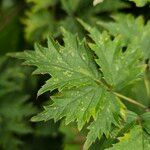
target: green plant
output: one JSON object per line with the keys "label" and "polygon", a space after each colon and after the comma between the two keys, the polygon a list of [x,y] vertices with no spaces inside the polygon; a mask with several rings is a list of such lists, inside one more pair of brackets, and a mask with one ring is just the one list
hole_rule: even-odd
{"label": "green plant", "polygon": [[[103,147],[106,148],[111,147],[111,143],[115,145],[109,149],[114,149],[118,148],[123,149],[125,145],[130,144],[131,148],[147,149],[150,145],[149,140],[149,119],[150,115],[149,108],[149,104],[145,105],[125,95],[124,94],[124,89],[130,86],[131,88],[139,82],[144,80],[144,60],[145,60],[143,52],[141,48],[141,43],[129,42],[126,45],[126,50],[123,50],[123,39],[121,35],[115,36],[112,41],[111,36],[105,31],[101,33],[97,28],[93,28],[83,22],[84,21],[78,20],[85,28],[89,32],[90,42],[84,40],[80,40],[76,35],[74,35],[62,28],[64,39],[64,45],[61,45],[53,40],[52,38],[48,38],[48,47],[43,47],[37,43],[35,46],[35,51],[27,51],[20,53],[13,54],[14,57],[20,58],[25,60],[24,64],[36,66],[37,68],[34,72],[34,74],[49,74],[51,77],[39,91],[38,96],[48,91],[52,91],[58,88],[58,93],[52,96],[53,104],[44,107],[44,111],[38,115],[32,118],[32,121],[46,121],[53,118],[56,122],[61,119],[65,119],[66,125],[72,122],[76,122],[79,130],[86,128],[89,130],[86,141],[84,145],[84,149],[88,149],[97,138],[105,138],[106,142],[111,140],[111,142]],[[130,109],[131,105],[136,105],[137,110]],[[135,145],[135,141],[136,139],[139,146]],[[124,106],[124,101],[129,102]],[[139,138],[135,139],[137,135],[139,135]],[[115,140],[119,137],[119,142]],[[132,89],[128,88],[129,92]]]}
{"label": "green plant", "polygon": [[84,33],[81,27],[77,21],[76,20],[77,16],[83,19],[88,20],[88,23],[95,25],[96,20],[102,18],[97,15],[98,14],[105,12],[114,12],[118,10],[119,9],[128,8],[129,6],[128,4],[120,0],[114,0],[116,1],[110,0],[106,0],[100,5],[93,7],[92,2],[91,0],[85,0],[87,1],[81,0],[77,0],[73,1],[67,0],[55,0],[51,1],[51,0],[46,1],[38,0],[39,1],[31,0],[27,0],[27,2],[32,4],[30,8],[25,11],[25,17],[23,17],[22,22],[25,26],[24,30],[26,39],[31,42],[36,41],[34,40],[39,41],[45,39],[48,35],[52,35],[56,38],[60,36],[61,34],[59,27],[62,26],[66,28],[70,31],[76,33],[77,31],[82,38],[84,35]]}
{"label": "green plant", "polygon": [[[150,29],[149,0],[63,0],[26,0],[22,1],[12,0],[2,0],[0,3],[0,49],[0,71],[0,149],[5,150],[18,150],[16,149],[29,150],[48,150],[50,149],[55,150],[76,150],[80,149],[99,150],[109,149],[120,150],[149,150],[150,148]],[[24,60],[24,65],[30,65],[35,67],[33,74],[45,74],[29,80],[30,68],[18,66],[20,61],[17,62],[3,56],[7,53],[11,56]],[[22,52],[22,49],[33,49],[32,45],[36,40],[41,44],[35,44],[34,50],[30,50]],[[32,117],[40,109],[43,104],[45,109],[40,113]],[[37,88],[39,90],[36,97]]]}

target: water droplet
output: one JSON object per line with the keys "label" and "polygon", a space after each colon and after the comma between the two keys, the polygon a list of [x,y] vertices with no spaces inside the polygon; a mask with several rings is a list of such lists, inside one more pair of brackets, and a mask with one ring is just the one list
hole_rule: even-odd
{"label": "water droplet", "polygon": [[84,111],[85,108],[83,108],[85,107],[81,108],[81,111]]}
{"label": "water droplet", "polygon": [[119,69],[118,65],[117,67],[116,65],[116,71],[120,70]]}
{"label": "water droplet", "polygon": [[79,94],[79,91],[77,91],[77,94]]}
{"label": "water droplet", "polygon": [[69,71],[66,71],[62,73],[65,74],[63,75],[70,77],[71,77],[73,73]]}
{"label": "water droplet", "polygon": [[82,56],[81,56],[83,60],[86,60],[85,55],[86,54],[82,54]]}
{"label": "water droplet", "polygon": [[56,108],[58,107],[53,107],[54,110],[58,109]]}

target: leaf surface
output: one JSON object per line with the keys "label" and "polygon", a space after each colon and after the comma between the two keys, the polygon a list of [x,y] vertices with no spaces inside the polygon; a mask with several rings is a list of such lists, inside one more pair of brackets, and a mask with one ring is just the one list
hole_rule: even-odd
{"label": "leaf surface", "polygon": [[124,44],[122,41],[122,44],[126,46],[128,43],[132,43],[132,46],[133,44],[136,50],[136,47],[139,47],[145,55],[145,59],[150,58],[150,23],[149,21],[145,24],[142,16],[135,18],[131,15],[130,14],[128,15],[119,14],[114,16],[113,15],[113,20],[114,18],[115,22],[99,22],[99,24],[109,31],[111,34],[115,36],[119,35],[123,38]]}
{"label": "leaf surface", "polygon": [[129,84],[139,79],[141,75],[142,71],[142,69],[140,66],[140,59],[144,57],[143,56],[139,48],[135,47],[133,46],[135,45],[129,45],[126,50],[127,51],[123,52],[122,42],[122,38],[118,36],[111,40],[111,38],[107,32],[100,33],[98,29],[96,28],[92,28],[88,25],[83,22],[84,21],[79,20],[79,21],[85,28],[90,34],[91,35],[89,35],[94,42],[89,44],[91,48],[96,54],[99,57],[95,59],[97,63],[100,67],[100,69],[103,73],[105,79],[107,83],[117,90],[120,90]]}

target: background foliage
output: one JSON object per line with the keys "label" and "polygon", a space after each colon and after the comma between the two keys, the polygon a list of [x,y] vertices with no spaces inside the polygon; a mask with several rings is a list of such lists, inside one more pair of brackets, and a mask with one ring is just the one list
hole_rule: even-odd
{"label": "background foliage", "polygon": [[[129,149],[148,150],[150,146],[150,113],[131,104],[123,101],[128,109],[126,113],[126,120],[124,124],[125,114],[125,106],[116,99],[115,104],[110,101],[102,103],[102,108],[99,108],[97,97],[103,95],[104,98],[115,99],[111,94],[109,95],[107,90],[100,87],[94,82],[102,76],[97,70],[97,65],[100,66],[106,80],[115,90],[120,91],[128,97],[132,97],[145,106],[150,107],[150,72],[149,68],[150,62],[150,17],[149,0],[106,0],[102,1],[82,0],[2,0],[0,3],[0,149],[5,150],[44,150],[56,150],[60,149],[69,150],[77,150],[82,148],[95,150],[100,149],[112,149],[116,150]],[[20,52],[26,49],[33,49],[34,42],[39,42],[44,46],[42,47],[38,44],[35,45],[35,51],[20,53],[16,53],[15,57],[20,57],[26,60],[26,64],[36,66],[40,69],[34,74],[41,73],[49,73],[42,76],[30,76],[34,68],[24,67],[20,66],[20,61],[7,57],[6,53]],[[60,72],[49,64],[47,65],[48,60],[43,57],[42,53],[53,61],[57,61],[56,64],[65,67],[66,64],[59,60],[59,56],[56,51],[62,50],[61,54],[71,65],[66,68],[77,71],[72,75],[64,71],[60,79]],[[50,35],[62,45],[66,43],[64,47],[59,46],[50,38],[48,43],[49,47],[54,47],[53,56],[42,51],[47,48],[46,39]],[[115,52],[119,48],[123,51],[130,51],[120,60],[123,54],[119,53],[115,53],[114,58],[120,61],[115,63],[109,68],[111,61],[107,63],[107,59],[111,60],[110,54]],[[32,118],[33,121],[42,120],[49,120],[46,122],[39,122],[35,123],[30,121],[30,118],[42,110],[42,105],[46,106],[44,112]],[[72,49],[73,46],[77,46],[79,53],[83,54],[81,59],[79,54],[76,51],[71,54],[72,51],[65,53],[65,49]],[[72,100],[78,96],[79,100],[74,105],[65,103]],[[61,91],[64,90],[62,95],[50,97],[58,92],[56,88]],[[91,53],[89,47],[98,55],[91,59]],[[65,85],[66,75],[69,77],[71,84]],[[79,88],[65,91],[65,87],[70,88],[74,86],[79,86]],[[92,98],[94,102],[88,109],[89,100]],[[66,106],[66,112],[60,109],[64,103]],[[84,45],[85,39],[81,42],[84,37],[90,46]],[[134,69],[139,62],[140,59],[140,68]],[[98,118],[97,121],[90,120],[91,116],[94,118]],[[97,43],[100,36],[103,43]],[[78,84],[75,79],[80,77],[81,79]],[[75,54],[76,59],[72,59],[71,55]],[[51,81],[56,84],[49,87]],[[87,93],[87,102],[83,97]],[[100,54],[96,51],[102,47]],[[67,117],[65,121],[61,119],[63,116]],[[88,74],[82,74],[83,69]],[[76,41],[76,33],[78,36],[77,44]],[[120,71],[121,76],[115,72]],[[62,82],[57,84],[57,79]],[[50,108],[54,100],[53,108]],[[137,122],[141,122],[142,128]],[[71,123],[66,127],[65,123]],[[127,78],[130,73],[131,79]],[[92,97],[93,91],[96,96]],[[90,69],[86,63],[91,65]],[[79,106],[80,101],[84,102]],[[118,130],[118,123],[121,127]],[[97,64],[93,62],[95,58]],[[50,78],[51,75],[56,78]],[[69,109],[72,108],[72,114]],[[71,122],[75,120],[79,120],[76,122]],[[133,82],[132,85],[127,83]],[[81,60],[85,59],[85,63]],[[115,114],[111,114],[110,110]],[[78,71],[80,66],[81,71]],[[100,109],[101,113],[97,112]],[[107,49],[108,53],[104,51]],[[88,83],[82,87],[80,86]],[[105,115],[108,119],[104,118]]]}

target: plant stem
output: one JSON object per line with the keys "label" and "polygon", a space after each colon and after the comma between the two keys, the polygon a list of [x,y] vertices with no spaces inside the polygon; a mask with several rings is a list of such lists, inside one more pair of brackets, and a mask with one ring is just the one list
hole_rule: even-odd
{"label": "plant stem", "polygon": [[112,93],[119,97],[127,101],[140,107],[146,110],[147,110],[147,107],[144,105],[131,98],[125,96],[119,93],[115,92]]}
{"label": "plant stem", "polygon": [[100,80],[102,81],[97,81],[98,83],[108,88],[108,91],[110,91],[115,95],[120,98],[122,98],[122,99],[127,101],[142,108],[143,109],[148,112],[150,112],[150,109],[146,106],[129,97],[123,95],[117,92],[113,91],[112,92],[112,87],[106,82],[104,81],[106,80]]}

